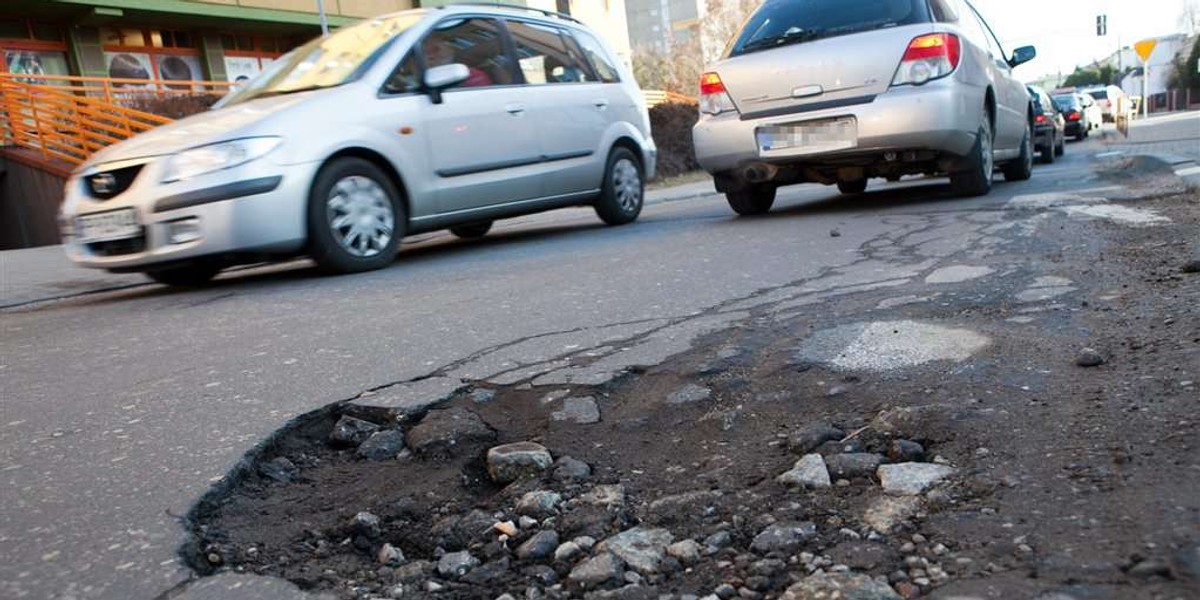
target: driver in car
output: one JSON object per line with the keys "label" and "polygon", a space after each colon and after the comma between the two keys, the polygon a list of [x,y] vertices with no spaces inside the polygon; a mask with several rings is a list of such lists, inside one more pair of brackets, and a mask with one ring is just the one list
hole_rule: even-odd
{"label": "driver in car", "polygon": [[[431,35],[425,39],[422,46],[426,61],[429,68],[457,63],[455,49],[450,42],[435,35]],[[493,85],[492,78],[484,71],[471,65],[467,65],[469,72],[468,77],[459,87],[479,87]]]}

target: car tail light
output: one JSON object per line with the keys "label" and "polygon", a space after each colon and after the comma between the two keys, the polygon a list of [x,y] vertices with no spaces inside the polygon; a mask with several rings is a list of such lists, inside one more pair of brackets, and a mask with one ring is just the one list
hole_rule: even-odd
{"label": "car tail light", "polygon": [[1081,118],[1081,114],[1077,112],[1070,112],[1067,116],[1067,120],[1072,121],[1079,121]]}
{"label": "car tail light", "polygon": [[914,38],[910,43],[895,74],[892,85],[920,85],[932,80],[947,76],[956,69],[961,57],[961,44],[958,36],[948,33],[935,33]]}
{"label": "car tail light", "polygon": [[718,115],[722,113],[737,110],[719,75],[713,71],[702,75],[700,81],[699,109],[701,113],[711,115]]}
{"label": "car tail light", "polygon": [[1038,114],[1035,118],[1035,122],[1038,123],[1046,123],[1047,119],[1045,115],[1043,114]]}

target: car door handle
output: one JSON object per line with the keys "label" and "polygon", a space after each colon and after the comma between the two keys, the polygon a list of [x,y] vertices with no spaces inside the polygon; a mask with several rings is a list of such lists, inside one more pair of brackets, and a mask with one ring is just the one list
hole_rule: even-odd
{"label": "car door handle", "polygon": [[606,99],[598,99],[593,101],[595,107],[600,110],[606,110],[609,105],[609,101]]}
{"label": "car door handle", "polygon": [[526,106],[523,104],[516,103],[512,104],[505,105],[505,110],[510,114],[517,116],[522,115],[526,110]]}

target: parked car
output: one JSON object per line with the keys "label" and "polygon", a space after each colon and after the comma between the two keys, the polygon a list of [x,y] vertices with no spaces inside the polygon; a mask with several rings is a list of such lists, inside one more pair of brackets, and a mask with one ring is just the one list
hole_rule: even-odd
{"label": "parked car", "polygon": [[60,219],[68,257],[81,266],[118,271],[140,271],[161,282],[174,285],[202,284],[227,265],[308,254],[323,270],[341,273],[380,268],[394,261],[402,236],[446,228],[463,239],[483,236],[497,219],[569,206],[589,205],[611,226],[636,220],[643,205],[644,181],[653,174],[657,155],[642,94],[629,71],[600,37],[571,17],[543,11],[464,5],[400,12],[360,22],[303,45],[222,101],[218,109],[155,129],[98,152],[69,178]]}
{"label": "parked car", "polygon": [[1103,119],[1102,112],[1090,95],[1077,93],[1063,93],[1053,95],[1052,100],[1055,105],[1064,116],[1065,122],[1065,133],[1074,137],[1078,140],[1082,140],[1088,137],[1093,129],[1100,129]]}
{"label": "parked car", "polygon": [[978,12],[966,0],[767,0],[755,11],[729,45],[723,56],[701,77],[700,117],[693,134],[697,158],[736,213],[747,215],[769,211],[779,186],[805,182],[836,184],[843,193],[862,193],[871,177],[897,178],[908,173],[948,174],[955,192],[966,197],[990,192],[994,165],[999,165],[1008,181],[1031,177],[1033,109],[1025,86],[1013,77],[1013,68],[1034,58],[1036,49],[1027,45],[1008,55]]}
{"label": "parked car", "polygon": [[1045,163],[1053,163],[1058,156],[1062,156],[1065,152],[1065,119],[1047,93],[1041,88],[1034,86],[1028,86],[1028,90],[1033,103],[1035,147],[1039,153],[1041,161]]}
{"label": "parked car", "polygon": [[1132,102],[1120,87],[1113,85],[1084,88],[1081,92],[1090,95],[1102,111],[1103,121],[1111,123],[1119,116],[1126,118],[1131,116]]}

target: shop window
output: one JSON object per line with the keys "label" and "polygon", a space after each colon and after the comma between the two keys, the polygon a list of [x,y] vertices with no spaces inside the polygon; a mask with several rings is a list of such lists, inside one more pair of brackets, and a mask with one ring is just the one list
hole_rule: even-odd
{"label": "shop window", "polygon": [[103,28],[101,31],[101,41],[103,45],[108,46],[143,47],[147,45],[146,37],[142,29],[122,28]]}

